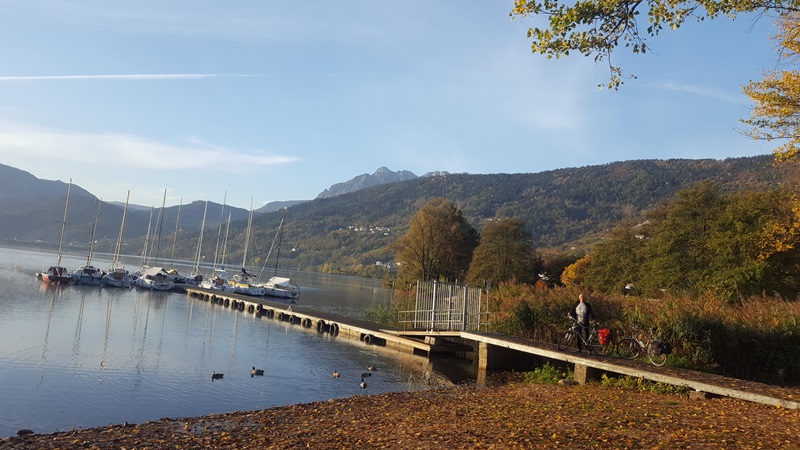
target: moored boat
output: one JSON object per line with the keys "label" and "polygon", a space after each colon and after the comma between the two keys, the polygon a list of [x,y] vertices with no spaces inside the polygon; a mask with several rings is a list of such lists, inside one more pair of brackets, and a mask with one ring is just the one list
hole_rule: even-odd
{"label": "moored boat", "polygon": [[[296,284],[292,283],[290,278],[277,276],[278,266],[279,262],[283,231],[286,215],[286,209],[285,207],[283,217],[279,225],[273,245],[277,239],[277,252],[274,275],[266,282],[256,284],[256,286],[264,288],[264,296],[273,297],[284,299],[295,300],[299,298],[300,292],[300,288]],[[269,253],[264,264],[269,260]]]}
{"label": "moored boat", "polygon": [[106,274],[100,269],[90,264],[82,266],[71,274],[74,282],[79,284],[96,285],[101,285]]}
{"label": "moored boat", "polygon": [[266,289],[262,286],[255,284],[255,276],[251,275],[242,267],[241,274],[234,275],[233,279],[228,282],[234,288],[234,292],[236,293],[253,296],[264,296],[266,293]]}
{"label": "moored boat", "polygon": [[69,272],[66,268],[59,265],[55,265],[48,268],[46,272],[37,273],[37,278],[39,278],[43,281],[55,284],[68,284],[72,283],[73,279]]}
{"label": "moored boat", "polygon": [[106,286],[124,288],[129,288],[133,286],[133,280],[129,271],[125,269],[120,259],[121,249],[130,195],[130,190],[128,190],[120,228],[119,236],[116,244],[113,263],[111,267],[102,280],[102,284]]}
{"label": "moored boat", "polygon": [[86,264],[83,265],[73,272],[72,276],[75,283],[91,285],[101,285],[105,274],[102,270],[92,265],[93,250],[96,230],[99,217],[100,209],[102,203],[99,199],[97,202],[96,211],[89,243],[89,250]]}
{"label": "moored boat", "polygon": [[67,269],[61,265],[62,249],[69,202],[72,178],[69,180],[68,188],[62,225],[56,264],[48,268],[47,271],[35,274],[39,278],[43,281],[56,284],[68,284],[72,282],[72,277]]}
{"label": "moored boat", "polygon": [[118,266],[106,273],[102,283],[106,286],[125,288],[130,288],[133,284],[132,278],[128,270],[121,266]]}
{"label": "moored boat", "polygon": [[235,287],[228,281],[227,271],[223,268],[218,269],[214,269],[214,275],[209,279],[204,279],[200,282],[199,287],[210,289],[219,290],[225,292],[235,292]]}
{"label": "moored boat", "polygon": [[154,290],[164,291],[171,290],[174,286],[174,282],[170,280],[169,275],[163,267],[152,267],[143,271],[137,279],[137,287]]}
{"label": "moored boat", "polygon": [[272,297],[295,300],[299,298],[300,292],[300,288],[295,284],[293,284],[289,278],[274,276],[261,285],[265,291],[264,295]]}

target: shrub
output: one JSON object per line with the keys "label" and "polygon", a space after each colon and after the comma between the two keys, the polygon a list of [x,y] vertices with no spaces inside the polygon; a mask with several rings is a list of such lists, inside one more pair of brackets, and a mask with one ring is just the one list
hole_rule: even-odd
{"label": "shrub", "polygon": [[545,364],[544,366],[537,368],[530,372],[525,372],[525,382],[533,384],[537,383],[542,384],[556,384],[560,380],[566,378],[572,378],[572,374],[567,371],[562,370],[548,364]]}

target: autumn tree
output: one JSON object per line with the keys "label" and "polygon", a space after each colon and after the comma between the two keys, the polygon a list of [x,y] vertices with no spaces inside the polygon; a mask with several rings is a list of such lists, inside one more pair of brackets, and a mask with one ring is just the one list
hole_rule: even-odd
{"label": "autumn tree", "polygon": [[396,240],[391,246],[396,255],[396,259],[400,265],[398,272],[398,278],[403,281],[426,280],[454,281],[463,279],[469,267],[473,252],[477,245],[478,237],[477,231],[467,222],[462,213],[452,202],[442,198],[432,198],[412,217],[408,232]]}
{"label": "autumn tree", "polygon": [[711,294],[730,302],[765,293],[794,298],[800,291],[800,211],[791,191],[780,189],[763,192],[745,192],[723,193],[717,184],[705,182],[681,192],[668,204],[649,214],[649,225],[632,227],[625,223],[614,231],[609,239],[595,246],[587,257],[565,270],[562,280],[607,293],[618,292],[630,281],[647,295],[655,296],[664,291],[674,294],[698,295]]}
{"label": "autumn tree", "polygon": [[526,229],[523,221],[515,218],[501,218],[488,223],[483,229],[480,236],[480,242],[474,253],[466,278],[469,283],[475,285],[483,285],[487,279],[496,284],[514,279],[519,282],[532,283],[537,280],[536,263],[536,254],[533,247],[531,235]]}
{"label": "autumn tree", "polygon": [[603,292],[624,292],[626,287],[629,283],[638,284],[640,277],[640,269],[645,260],[645,241],[635,225],[629,221],[625,221],[612,231],[610,238],[597,244],[592,252],[591,264],[586,267],[583,272],[582,286],[588,288]]}
{"label": "autumn tree", "polygon": [[640,281],[641,287],[654,293],[663,288],[676,293],[694,291],[697,284],[702,283],[714,256],[708,246],[707,239],[716,219],[724,209],[724,201],[718,185],[710,182],[703,182],[690,189],[681,191],[677,194],[665,216],[649,238],[644,271],[648,275]]}
{"label": "autumn tree", "polygon": [[782,16],[778,20],[778,31],[775,38],[779,43],[780,66],[796,66],[793,68],[767,71],[762,80],[749,83],[743,90],[755,104],[751,112],[751,117],[743,122],[753,127],[745,132],[751,138],[769,141],[778,140],[784,143],[775,150],[777,162],[792,161],[797,162],[800,155],[800,87],[800,72],[796,67],[800,53],[800,13],[793,12]]}
{"label": "autumn tree", "polygon": [[664,29],[677,29],[686,21],[692,19],[699,21],[725,16],[734,19],[740,13],[773,11],[780,15],[792,14],[800,5],[800,0],[783,1],[779,0],[758,1],[754,0],[728,1],[724,0],[652,0],[647,2],[623,0],[574,0],[573,4],[550,0],[516,0],[510,16],[542,15],[548,19],[548,27],[528,29],[528,37],[533,39],[532,51],[550,58],[560,58],[574,52],[608,63],[611,73],[608,87],[617,89],[622,82],[622,69],[611,62],[613,51],[621,46],[636,54],[643,54],[648,52],[647,38],[656,36]]}
{"label": "autumn tree", "polygon": [[590,254],[583,257],[565,268],[562,273],[560,279],[561,283],[565,286],[582,286],[584,282],[584,277],[585,273],[592,264],[591,258],[591,254]]}

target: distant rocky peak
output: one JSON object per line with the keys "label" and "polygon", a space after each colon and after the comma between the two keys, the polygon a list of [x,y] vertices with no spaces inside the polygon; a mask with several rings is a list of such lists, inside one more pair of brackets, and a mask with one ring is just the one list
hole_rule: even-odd
{"label": "distant rocky peak", "polygon": [[450,173],[446,171],[431,171],[433,172],[428,172],[421,176],[424,177],[442,177],[450,175]]}
{"label": "distant rocky peak", "polygon": [[385,167],[380,167],[371,175],[365,173],[345,182],[335,184],[325,190],[316,197],[319,198],[328,198],[347,193],[354,192],[366,188],[379,185],[410,180],[418,178],[415,174],[409,171],[399,171],[395,172]]}

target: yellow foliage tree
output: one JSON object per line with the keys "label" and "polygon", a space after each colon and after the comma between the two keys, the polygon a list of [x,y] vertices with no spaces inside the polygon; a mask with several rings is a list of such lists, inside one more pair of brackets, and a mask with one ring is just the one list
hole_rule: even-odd
{"label": "yellow foliage tree", "polygon": [[568,57],[571,53],[594,57],[595,61],[608,61],[612,77],[606,86],[617,89],[622,82],[622,68],[611,62],[612,52],[619,47],[626,48],[636,54],[646,54],[649,49],[646,39],[657,36],[663,29],[676,30],[689,19],[700,21],[725,16],[734,19],[741,13],[753,12],[764,13],[772,12],[782,16],[798,10],[798,0],[687,0],[650,0],[646,2],[627,0],[515,0],[510,15],[522,17],[534,15],[542,16],[546,21],[546,26],[530,28],[527,36],[532,40],[532,51],[550,58]]}
{"label": "yellow foliage tree", "polygon": [[[766,71],[762,80],[754,81],[743,87],[744,93],[748,95],[755,104],[751,112],[751,117],[743,122],[753,127],[744,133],[752,138],[769,141],[776,140],[785,142],[775,150],[776,162],[797,162],[800,148],[800,72],[795,68],[785,70]],[[796,66],[800,52],[800,13],[795,12],[782,15],[778,20],[778,32],[774,38],[779,42],[779,57],[782,65]]]}
{"label": "yellow foliage tree", "polygon": [[590,256],[588,255],[565,268],[561,276],[561,282],[566,286],[579,286],[583,283],[584,277],[584,273],[591,263]]}
{"label": "yellow foliage tree", "polygon": [[800,243],[800,198],[795,194],[787,194],[788,199],[782,206],[782,210],[775,213],[777,214],[765,218],[765,223],[762,230],[758,247],[758,259],[765,260],[778,253],[786,252],[796,249]]}

